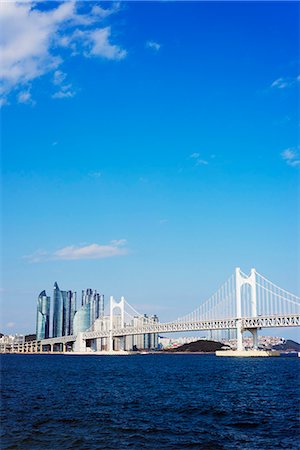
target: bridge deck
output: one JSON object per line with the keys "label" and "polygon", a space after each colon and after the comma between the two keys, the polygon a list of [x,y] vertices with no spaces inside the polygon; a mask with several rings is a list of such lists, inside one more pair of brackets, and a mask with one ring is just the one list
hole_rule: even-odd
{"label": "bridge deck", "polygon": [[[250,318],[214,320],[206,321],[177,322],[169,323],[163,323],[149,324],[139,327],[127,326],[123,328],[117,328],[112,330],[112,336],[115,337],[128,336],[151,333],[163,333],[191,331],[204,331],[217,330],[236,329],[239,321],[243,330],[254,328],[292,327],[300,326],[300,315],[281,315],[261,317],[261,316]],[[41,341],[41,345],[51,345],[61,343],[67,343],[76,341],[76,335],[45,339]],[[110,331],[89,331],[82,334],[84,340],[88,339],[105,338],[110,336]]]}

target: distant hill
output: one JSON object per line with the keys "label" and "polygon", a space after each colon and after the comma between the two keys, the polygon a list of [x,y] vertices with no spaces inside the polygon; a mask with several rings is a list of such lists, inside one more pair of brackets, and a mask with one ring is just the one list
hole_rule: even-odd
{"label": "distant hill", "polygon": [[215,352],[216,350],[220,350],[225,347],[222,343],[214,341],[208,340],[199,340],[194,342],[183,344],[182,346],[168,350],[170,352],[207,352],[207,353],[211,352]]}
{"label": "distant hill", "polygon": [[300,352],[300,344],[292,340],[287,340],[282,344],[275,345],[271,348],[275,350],[288,351],[293,351]]}

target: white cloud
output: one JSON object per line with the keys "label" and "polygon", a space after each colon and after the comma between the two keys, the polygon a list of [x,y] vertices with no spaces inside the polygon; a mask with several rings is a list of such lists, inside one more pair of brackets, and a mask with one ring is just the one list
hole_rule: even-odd
{"label": "white cloud", "polygon": [[43,250],[39,250],[30,255],[23,257],[30,262],[35,263],[52,260],[74,260],[101,259],[108,258],[116,256],[120,256],[128,254],[128,249],[124,246],[126,246],[126,239],[121,239],[119,240],[114,240],[109,243],[105,245],[93,243],[93,244],[74,246],[76,245],[67,246],[59,249],[51,253]]}
{"label": "white cloud", "polygon": [[23,258],[28,260],[28,261],[32,263],[36,263],[42,261],[48,260],[50,256],[49,253],[42,249],[38,249],[33,253],[29,255],[25,255]]}
{"label": "white cloud", "polygon": [[55,92],[52,96],[52,98],[56,99],[67,98],[71,98],[75,96],[76,94],[77,93],[73,90],[72,89],[72,85],[70,84],[66,85],[63,85],[61,86],[59,91]]}
{"label": "white cloud", "polygon": [[56,70],[53,75],[53,83],[59,90],[52,95],[52,98],[58,98],[56,99],[63,98],[72,98],[76,94],[72,87],[72,84],[68,83],[68,84],[64,83],[65,80],[67,76],[66,73],[65,73],[60,70]]}
{"label": "white cloud", "polygon": [[300,80],[300,75],[296,76],[298,77],[281,77],[275,80],[271,83],[271,88],[280,89],[290,88],[296,84],[296,82]]}
{"label": "white cloud", "polygon": [[97,171],[93,172],[89,172],[89,177],[96,178],[100,178],[102,176],[102,172],[100,171]]}
{"label": "white cloud", "polygon": [[290,86],[290,81],[289,81],[286,79],[282,78],[278,78],[272,82],[271,87],[274,88],[283,89]]}
{"label": "white cloud", "polygon": [[6,327],[8,328],[12,328],[17,324],[14,322],[8,322],[7,324],[6,322]]}
{"label": "white cloud", "polygon": [[282,159],[289,165],[293,167],[295,167],[300,166],[300,158],[299,151],[295,148],[287,148],[289,149],[285,149],[281,154]]}
{"label": "white cloud", "polygon": [[67,75],[66,74],[60,70],[56,70],[54,73],[53,78],[53,84],[56,85],[61,85],[65,79]]}
{"label": "white cloud", "polygon": [[161,44],[159,44],[159,43],[152,40],[150,40],[146,42],[146,47],[151,49],[155,51],[156,52],[158,52],[160,50],[161,46]]}
{"label": "white cloud", "polygon": [[[0,72],[2,103],[8,103],[6,99],[11,92],[21,90],[26,91],[28,83],[52,71],[54,72],[53,84],[57,86],[63,87],[66,74],[59,69],[63,62],[63,57],[59,53],[60,48],[64,46],[65,54],[80,54],[84,56],[99,56],[112,60],[118,60],[126,57],[126,51],[117,45],[111,43],[111,28],[102,24],[103,20],[120,9],[117,4],[108,9],[104,9],[97,5],[92,6],[88,13],[80,11],[82,4],[78,2],[67,1],[60,3],[49,9],[41,11],[39,3],[27,2],[5,2],[1,4],[0,15],[0,24],[1,32],[0,39],[1,65]],[[52,97],[59,98],[75,96],[72,89],[61,89]]]}
{"label": "white cloud", "polygon": [[190,155],[190,159],[191,157],[195,162],[196,165],[208,165],[208,161],[201,158],[199,153],[195,152]]}
{"label": "white cloud", "polygon": [[116,45],[110,44],[111,29],[109,26],[104,28],[95,30],[85,35],[85,39],[87,44],[90,48],[89,52],[86,54],[89,56],[98,56],[114,60],[118,60],[122,59],[126,56],[127,52]]}
{"label": "white cloud", "polygon": [[17,98],[19,103],[22,103],[34,105],[36,103],[32,100],[31,93],[29,90],[24,90],[26,91],[20,91],[18,94]]}

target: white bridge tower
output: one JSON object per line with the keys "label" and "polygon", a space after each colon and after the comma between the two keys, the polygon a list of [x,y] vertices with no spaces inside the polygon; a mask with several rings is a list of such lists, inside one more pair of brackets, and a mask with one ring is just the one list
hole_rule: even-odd
{"label": "white bridge tower", "polygon": [[[113,329],[115,324],[114,323],[114,310],[118,308],[121,312],[120,317],[120,321],[117,326],[119,328],[124,328],[125,322],[125,298],[122,296],[119,302],[117,302],[112,295],[110,298],[110,325],[109,346],[109,351],[113,351],[114,350],[113,345]],[[124,337],[122,337],[120,343],[121,350],[125,349],[124,348]]]}
{"label": "white bridge tower", "polygon": [[[242,321],[242,298],[241,293],[243,285],[248,285],[251,289],[251,317],[257,317],[257,306],[256,283],[256,269],[252,268],[249,276],[244,276],[238,266],[235,270],[235,286],[236,306],[237,328],[237,350],[243,350],[242,335],[244,330],[241,325]],[[256,349],[258,345],[257,327],[249,330],[252,334],[253,338],[253,347]]]}

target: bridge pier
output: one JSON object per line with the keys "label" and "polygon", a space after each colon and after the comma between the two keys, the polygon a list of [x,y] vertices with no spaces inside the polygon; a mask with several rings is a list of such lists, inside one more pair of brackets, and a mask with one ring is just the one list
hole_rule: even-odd
{"label": "bridge pier", "polygon": [[120,351],[124,351],[125,349],[125,336],[121,336],[119,339],[119,349]]}
{"label": "bridge pier", "polygon": [[95,350],[98,351],[102,351],[102,338],[99,338],[95,339]]}
{"label": "bridge pier", "polygon": [[79,332],[74,343],[74,352],[86,352],[86,341],[87,340],[83,339],[83,333],[81,332]]}
{"label": "bridge pier", "polygon": [[113,346],[114,348],[113,343],[113,338],[112,331],[111,329],[110,334],[108,340],[109,346],[109,350],[111,353],[114,349]]}
{"label": "bridge pier", "polygon": [[237,334],[237,350],[240,351],[244,350],[243,343],[243,332],[241,320],[239,319],[237,322],[237,330],[236,328]]}
{"label": "bridge pier", "polygon": [[258,349],[258,329],[256,328],[254,328],[249,330],[251,332],[253,339],[253,349]]}

